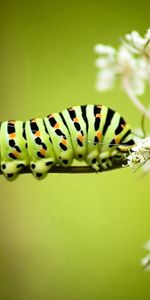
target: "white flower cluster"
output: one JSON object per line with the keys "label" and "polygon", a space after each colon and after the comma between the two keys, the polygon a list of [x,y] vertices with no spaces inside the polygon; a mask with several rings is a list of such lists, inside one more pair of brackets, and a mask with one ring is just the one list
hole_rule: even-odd
{"label": "white flower cluster", "polygon": [[96,60],[96,65],[99,69],[97,76],[97,80],[96,85],[97,89],[101,91],[105,91],[113,87],[113,85],[118,77],[121,79],[125,91],[127,87],[125,84],[126,81],[130,84],[130,88],[135,95],[143,95],[145,87],[145,82],[148,81],[150,82],[150,29],[148,29],[143,39],[138,32],[134,31],[129,34],[125,35],[125,39],[121,39],[121,43],[118,50],[112,47],[99,44],[95,46],[95,52],[101,56]]}
{"label": "white flower cluster", "polygon": [[134,172],[138,167],[145,165],[145,170],[142,171],[147,172],[150,170],[150,137],[146,137],[146,138],[140,141],[136,146],[132,148],[132,151],[129,156],[125,157],[127,158],[127,166],[130,166]]}
{"label": "white flower cluster", "polygon": [[146,58],[150,58],[150,29],[148,29],[145,34],[144,38],[140,36],[140,34],[136,31],[132,31],[131,34],[127,34],[125,37],[126,40],[129,46],[131,51],[135,54],[139,54],[146,57]]}
{"label": "white flower cluster", "polygon": [[[144,267],[145,271],[150,271],[150,253],[144,257],[141,261],[141,265]],[[150,240],[149,240],[145,243],[144,248],[145,250],[150,251]]]}

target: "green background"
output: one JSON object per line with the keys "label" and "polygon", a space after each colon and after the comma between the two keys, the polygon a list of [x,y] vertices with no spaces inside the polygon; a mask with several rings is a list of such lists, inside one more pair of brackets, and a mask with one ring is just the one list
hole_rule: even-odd
{"label": "green background", "polygon": [[[99,299],[132,300],[150,300],[150,273],[144,272],[140,264],[140,260],[147,252],[141,247],[150,236],[150,215],[149,176],[140,179],[127,168],[115,171],[109,171],[99,175],[95,174],[76,175],[50,174],[42,181],[35,180],[32,175],[22,175],[15,182],[9,183],[0,175],[0,284],[1,292],[0,299],[5,300],[39,299],[48,300],[95,300]],[[144,0],[140,2],[135,1],[91,1],[57,0],[53,1],[37,0],[2,0],[0,4],[0,94],[1,120],[10,119],[27,119],[33,117],[43,117],[51,112],[60,111],[65,108],[72,105],[94,103],[98,104],[102,103],[116,109],[135,127],[140,125],[140,113],[135,109],[119,87],[104,94],[100,94],[95,90],[96,70],[94,63],[96,56],[93,50],[94,45],[101,42],[117,47],[119,43],[119,37],[134,29],[138,30],[143,34],[150,24],[150,2]]]}

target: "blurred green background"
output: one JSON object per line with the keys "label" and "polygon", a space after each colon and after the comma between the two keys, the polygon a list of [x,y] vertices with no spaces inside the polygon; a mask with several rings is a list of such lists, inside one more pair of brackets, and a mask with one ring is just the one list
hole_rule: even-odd
{"label": "blurred green background", "polygon": [[[50,174],[42,181],[36,181],[32,175],[22,175],[15,182],[9,183],[0,175],[0,299],[5,300],[31,299],[42,300],[89,300],[93,299],[138,300],[145,300],[150,299],[150,273],[144,272],[140,264],[140,260],[147,252],[141,247],[150,236],[150,215],[149,176],[139,180],[138,175],[133,173],[128,168],[101,174],[77,175]],[[104,94],[100,94],[95,90],[96,70],[94,63],[96,56],[93,51],[94,45],[101,42],[118,47],[119,37],[134,29],[138,30],[143,34],[150,24],[150,2],[144,0],[140,2],[134,1],[99,1],[57,0],[53,1],[43,0],[2,0],[0,4],[0,90],[1,120],[10,119],[27,119],[33,117],[42,117],[51,112],[60,111],[65,108],[72,105],[93,103],[98,104],[102,103],[116,109],[135,127],[140,125],[140,115],[132,105],[121,89],[117,88]]]}

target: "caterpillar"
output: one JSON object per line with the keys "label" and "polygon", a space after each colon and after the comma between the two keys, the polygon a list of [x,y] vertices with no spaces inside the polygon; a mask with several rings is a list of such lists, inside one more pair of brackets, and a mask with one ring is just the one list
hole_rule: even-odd
{"label": "caterpillar", "polygon": [[109,169],[117,160],[121,160],[124,156],[135,144],[132,135],[130,127],[119,113],[103,105],[90,105],[75,106],[64,110],[58,113],[53,113],[43,118],[37,118],[26,121],[12,120],[1,122],[0,127],[0,167],[1,171],[8,180],[12,180],[16,178],[21,170],[28,166],[34,176],[38,179],[44,178],[51,167],[58,165],[63,167],[70,166],[74,159],[81,161],[85,161],[87,165],[92,167],[98,172],[102,169]]}

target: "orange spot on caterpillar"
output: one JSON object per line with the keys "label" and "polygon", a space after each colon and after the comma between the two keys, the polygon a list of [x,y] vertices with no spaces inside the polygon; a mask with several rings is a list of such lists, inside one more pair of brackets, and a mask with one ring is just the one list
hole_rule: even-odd
{"label": "orange spot on caterpillar", "polygon": [[96,118],[102,118],[102,115],[100,114],[96,114]]}
{"label": "orange spot on caterpillar", "polygon": [[20,154],[17,150],[14,150],[12,153],[14,156],[18,158]]}
{"label": "orange spot on caterpillar", "polygon": [[84,136],[83,136],[80,134],[78,134],[77,139],[81,141],[82,143],[84,140]]}
{"label": "orange spot on caterpillar", "polygon": [[42,148],[40,151],[41,154],[44,155],[46,154],[46,150]]}
{"label": "orange spot on caterpillar", "polygon": [[40,131],[37,131],[34,133],[36,137],[39,137],[41,135]]}
{"label": "orange spot on caterpillar", "polygon": [[55,129],[59,128],[59,123],[56,123],[54,126]]}
{"label": "orange spot on caterpillar", "polygon": [[73,119],[73,122],[78,122],[79,121],[77,117]]}
{"label": "orange spot on caterpillar", "polygon": [[125,126],[125,124],[121,124],[121,127],[124,128]]}
{"label": "orange spot on caterpillar", "polygon": [[61,142],[64,146],[65,145],[67,144],[67,140],[66,139],[62,139]]}
{"label": "orange spot on caterpillar", "polygon": [[96,135],[99,140],[102,136],[101,130],[100,132],[99,130],[96,134]]}
{"label": "orange spot on caterpillar", "polygon": [[11,133],[10,135],[9,133],[9,138],[12,139],[14,139],[16,137],[16,133]]}

